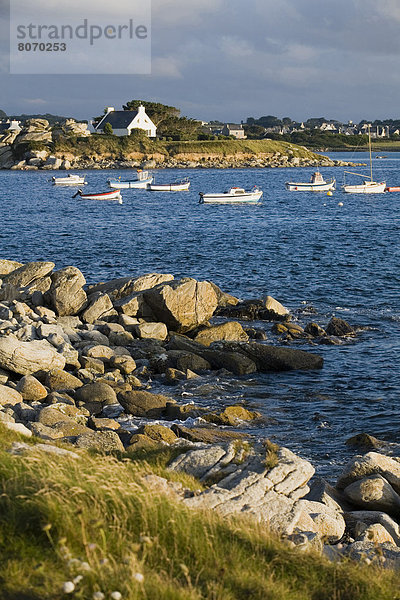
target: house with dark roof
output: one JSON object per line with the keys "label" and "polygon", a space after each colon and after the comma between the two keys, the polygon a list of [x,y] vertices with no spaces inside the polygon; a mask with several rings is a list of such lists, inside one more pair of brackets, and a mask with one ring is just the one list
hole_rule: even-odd
{"label": "house with dark roof", "polygon": [[129,111],[122,110],[117,112],[113,107],[106,107],[107,112],[95,128],[96,133],[103,133],[105,124],[109,123],[113,129],[113,133],[118,136],[122,136],[129,135],[133,129],[143,129],[149,137],[156,137],[156,127],[147,114],[143,105],[140,105],[137,110]]}
{"label": "house with dark roof", "polygon": [[226,123],[223,128],[222,130],[222,134],[226,136],[232,136],[238,139],[246,139],[247,135],[246,137],[242,124],[240,124]]}

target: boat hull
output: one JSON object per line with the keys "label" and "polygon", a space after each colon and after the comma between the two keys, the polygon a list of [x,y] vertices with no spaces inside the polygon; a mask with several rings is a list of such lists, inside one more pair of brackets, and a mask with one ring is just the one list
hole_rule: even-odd
{"label": "boat hull", "polygon": [[87,182],[85,182],[84,177],[74,177],[70,176],[72,177],[61,178],[57,178],[53,177],[52,179],[53,181],[53,185],[60,186],[70,186],[83,185],[87,185]]}
{"label": "boat hull", "polygon": [[386,192],[386,182],[379,182],[381,183],[365,181],[363,184],[355,185],[343,185],[342,188],[345,193],[362,194],[378,194]]}
{"label": "boat hull", "polygon": [[232,195],[227,193],[217,194],[204,194],[200,193],[200,203],[225,204],[254,204],[260,201],[263,193],[260,189],[260,191],[254,192],[245,193],[240,195]]}
{"label": "boat hull", "polygon": [[81,194],[83,193],[78,194],[79,197],[84,200],[116,200],[120,201],[122,200],[121,195],[119,190],[114,191],[95,194]]}
{"label": "boat hull", "polygon": [[148,185],[152,183],[153,178],[149,178],[144,180],[132,180],[124,181],[112,180],[108,180],[108,184],[110,188],[115,189],[147,189]]}
{"label": "boat hull", "polygon": [[187,182],[183,183],[161,184],[148,184],[146,188],[150,191],[184,191],[188,191],[190,186],[190,182]]}
{"label": "boat hull", "polygon": [[335,189],[336,180],[331,180],[323,183],[306,183],[286,182],[285,185],[287,190],[292,191],[307,191],[318,192],[331,191]]}

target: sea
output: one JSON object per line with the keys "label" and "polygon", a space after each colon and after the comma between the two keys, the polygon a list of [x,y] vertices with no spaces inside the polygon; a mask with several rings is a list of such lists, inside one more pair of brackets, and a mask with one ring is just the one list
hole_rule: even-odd
{"label": "sea", "polygon": [[[330,197],[326,193],[290,192],[285,189],[285,181],[308,181],[314,168],[155,170],[155,180],[159,183],[190,177],[190,191],[177,193],[122,190],[123,203],[73,199],[74,188],[52,186],[50,171],[0,171],[2,226],[0,230],[0,257],[25,262],[51,259],[59,269],[70,264],[79,268],[90,283],[153,272],[171,273],[178,278],[187,276],[214,281],[221,289],[243,300],[271,295],[291,311],[294,322],[302,326],[313,320],[324,328],[333,316],[342,318],[357,329],[357,335],[336,345],[311,344],[303,340],[291,341],[289,346],[323,355],[324,363],[322,370],[265,374],[236,377],[225,373],[206,375],[176,387],[165,387],[161,381],[153,381],[155,391],[164,391],[178,400],[218,409],[239,402],[264,415],[263,423],[242,428],[258,437],[267,437],[311,461],[319,475],[333,481],[348,460],[358,451],[345,443],[350,437],[365,432],[386,443],[381,451],[400,457],[400,192],[366,196],[345,194],[341,190],[345,167],[320,168],[325,178],[336,177],[337,189]],[[199,192],[223,191],[234,185],[251,189],[255,184],[265,192],[260,205],[199,205]],[[400,153],[386,153],[385,158],[373,159],[374,179],[392,186],[400,185]],[[93,170],[80,172],[86,176],[85,192],[108,191],[107,178],[134,178],[136,173],[125,170]],[[368,163],[367,153],[331,153],[330,158]],[[254,324],[265,330],[269,344],[288,345],[270,331],[273,323],[261,322]],[[368,174],[367,166],[349,169]]]}

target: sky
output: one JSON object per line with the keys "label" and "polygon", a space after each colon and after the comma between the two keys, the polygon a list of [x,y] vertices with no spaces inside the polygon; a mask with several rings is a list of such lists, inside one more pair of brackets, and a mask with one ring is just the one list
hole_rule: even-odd
{"label": "sky", "polygon": [[130,55],[123,52],[114,60],[116,75],[102,73],[101,68],[110,70],[110,58],[102,48],[97,53],[88,74],[32,74],[18,75],[9,73],[9,2],[25,5],[25,14],[56,5],[59,12],[83,16],[95,8],[100,18],[129,19],[132,5],[142,0],[119,0],[114,5],[108,0],[33,0],[0,0],[0,108],[8,114],[49,113],[87,119],[102,114],[105,105],[119,109],[130,99],[149,100],[177,106],[185,116],[198,119],[236,122],[265,115],[286,116],[299,121],[321,116],[342,121],[368,119],[400,118],[400,0],[148,0],[151,4],[151,74],[129,74]]}

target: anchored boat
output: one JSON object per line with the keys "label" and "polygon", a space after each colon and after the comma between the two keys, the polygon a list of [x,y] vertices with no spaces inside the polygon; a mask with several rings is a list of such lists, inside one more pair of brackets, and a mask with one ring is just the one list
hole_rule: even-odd
{"label": "anchored boat", "polygon": [[188,191],[190,186],[190,182],[187,178],[183,180],[170,183],[151,183],[147,185],[147,189],[151,191]]}
{"label": "anchored boat", "polygon": [[72,186],[77,185],[87,185],[87,182],[85,182],[85,176],[81,176],[74,174],[70,174],[66,177],[52,177],[52,178],[53,185]]}
{"label": "anchored boat", "polygon": [[253,204],[259,202],[263,194],[262,190],[261,190],[255,186],[252,190],[248,190],[238,187],[233,187],[222,193],[213,193],[205,194],[201,192],[199,193],[200,197],[199,203],[215,203],[220,204],[245,203],[249,203]]}
{"label": "anchored boat", "polygon": [[318,170],[312,174],[310,181],[306,183],[302,182],[286,182],[285,185],[287,190],[292,191],[313,191],[317,192],[330,191],[335,189],[336,181],[334,178],[325,181],[322,175]]}
{"label": "anchored boat", "polygon": [[81,199],[98,200],[117,200],[122,205],[122,199],[121,195],[120,190],[116,190],[107,192],[95,193],[87,194],[83,194],[82,190],[79,189],[73,197],[74,199],[79,195]]}
{"label": "anchored boat", "polygon": [[147,186],[152,183],[153,177],[149,175],[148,171],[137,170],[137,178],[133,180],[121,180],[121,178],[115,179],[109,179],[108,182],[109,187],[116,189],[131,189],[129,188],[138,189],[147,189]]}
{"label": "anchored boat", "polygon": [[345,183],[342,187],[343,191],[347,193],[368,194],[373,194],[384,193],[386,190],[386,182],[376,182],[373,180],[372,165],[371,138],[370,129],[371,125],[368,125],[368,141],[369,149],[370,171],[370,177],[358,173],[354,173],[347,171],[344,172],[344,174],[351,174],[359,177],[363,177],[364,179],[363,183],[359,184],[351,185]]}

